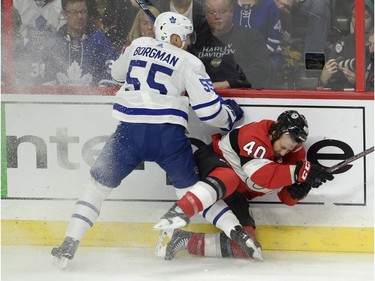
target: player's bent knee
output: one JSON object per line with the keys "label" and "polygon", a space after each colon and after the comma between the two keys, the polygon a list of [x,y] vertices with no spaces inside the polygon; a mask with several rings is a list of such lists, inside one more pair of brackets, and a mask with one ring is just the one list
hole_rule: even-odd
{"label": "player's bent knee", "polygon": [[99,169],[94,166],[90,169],[90,173],[93,179],[100,184],[107,187],[114,188],[118,187],[120,184],[122,179],[119,179],[115,176],[101,169]]}
{"label": "player's bent knee", "polygon": [[232,194],[236,189],[238,187],[239,183],[240,180],[238,176],[231,168],[218,167],[215,169],[210,173],[208,178],[215,178],[219,181],[222,186],[223,193],[224,193],[222,197],[218,197],[221,198],[225,198]]}

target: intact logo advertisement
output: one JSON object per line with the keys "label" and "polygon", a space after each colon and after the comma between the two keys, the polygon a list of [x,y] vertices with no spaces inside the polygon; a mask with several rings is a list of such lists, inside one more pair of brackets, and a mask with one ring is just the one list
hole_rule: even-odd
{"label": "intact logo advertisement", "polygon": [[[108,103],[46,103],[40,102],[28,103],[17,102],[3,104],[3,121],[2,164],[7,166],[2,171],[2,199],[72,199],[79,198],[86,182],[90,180],[89,169],[100,152],[106,140],[116,127],[117,121],[111,115],[112,104]],[[286,105],[256,105],[244,104],[245,118],[240,122],[245,123],[267,119],[275,120],[283,110],[294,109],[305,115],[308,121],[310,134],[308,140],[305,144],[308,160],[329,167],[366,149],[365,107],[358,107]],[[369,175],[366,174],[366,158],[362,158],[335,172],[335,179],[317,189],[313,189],[302,204],[324,204],[328,202],[341,205],[365,206],[367,202],[366,185]],[[146,162],[131,173],[111,195],[111,200],[161,201],[171,201],[176,199],[174,189],[169,183],[164,171],[157,164]],[[203,125],[191,111],[188,135],[194,146],[210,142],[210,136],[221,130]],[[277,204],[279,201],[275,193],[254,200],[254,204]],[[372,186],[373,188],[373,175],[370,176]]]}

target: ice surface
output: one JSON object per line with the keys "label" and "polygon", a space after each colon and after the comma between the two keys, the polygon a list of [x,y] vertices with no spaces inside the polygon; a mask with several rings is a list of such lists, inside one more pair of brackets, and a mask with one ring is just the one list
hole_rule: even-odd
{"label": "ice surface", "polygon": [[328,253],[298,252],[274,252],[268,251],[264,252],[265,261],[211,258],[191,256],[186,253],[180,253],[170,262],[154,256],[154,249],[148,248],[126,248],[80,247],[77,252],[75,258],[69,265],[68,269],[62,270],[53,265],[50,253],[52,247],[40,246],[2,246],[1,253],[1,281],[8,281],[118,281],[210,281],[246,281],[307,281],[311,280],[370,281],[374,280],[374,254]]}

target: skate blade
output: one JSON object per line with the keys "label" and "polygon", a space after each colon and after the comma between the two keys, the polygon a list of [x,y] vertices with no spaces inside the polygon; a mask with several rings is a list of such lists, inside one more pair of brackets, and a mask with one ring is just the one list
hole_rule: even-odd
{"label": "skate blade", "polygon": [[158,258],[159,257],[165,258],[167,245],[169,242],[173,234],[173,230],[169,230],[171,231],[161,231],[159,235],[155,250],[155,254]]}
{"label": "skate blade", "polygon": [[184,227],[187,225],[186,221],[182,220],[176,220],[171,224],[169,221],[165,220],[166,221],[161,221],[155,225],[153,226],[153,230],[157,231],[161,231],[165,230],[168,231],[173,230]]}
{"label": "skate blade", "polygon": [[53,264],[62,269],[66,269],[70,260],[69,259],[64,257],[58,258],[59,257],[54,257],[53,260]]}
{"label": "skate blade", "polygon": [[261,261],[265,260],[263,258],[263,256],[260,248],[256,246],[254,242],[250,239],[249,238],[246,242],[246,246],[253,249],[254,250],[253,257],[255,259],[257,259]]}

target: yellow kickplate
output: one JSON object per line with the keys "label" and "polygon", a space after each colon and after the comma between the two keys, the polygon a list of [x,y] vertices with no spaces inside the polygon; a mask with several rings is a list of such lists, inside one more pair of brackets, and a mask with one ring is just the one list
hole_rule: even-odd
{"label": "yellow kickplate", "polygon": [[[321,227],[311,226],[307,227],[295,226],[266,226],[258,225],[256,231],[258,239],[262,246],[263,250],[317,251],[330,252],[351,252],[374,253],[374,228],[340,227]],[[152,230],[153,224],[149,223],[97,222],[86,234],[80,245],[93,246],[138,247],[154,247],[159,233]],[[62,242],[68,222],[52,221],[2,220],[1,240],[2,245],[45,245],[56,246]],[[206,224],[196,224],[188,226],[187,230],[199,232],[216,232],[218,231],[214,226]]]}

